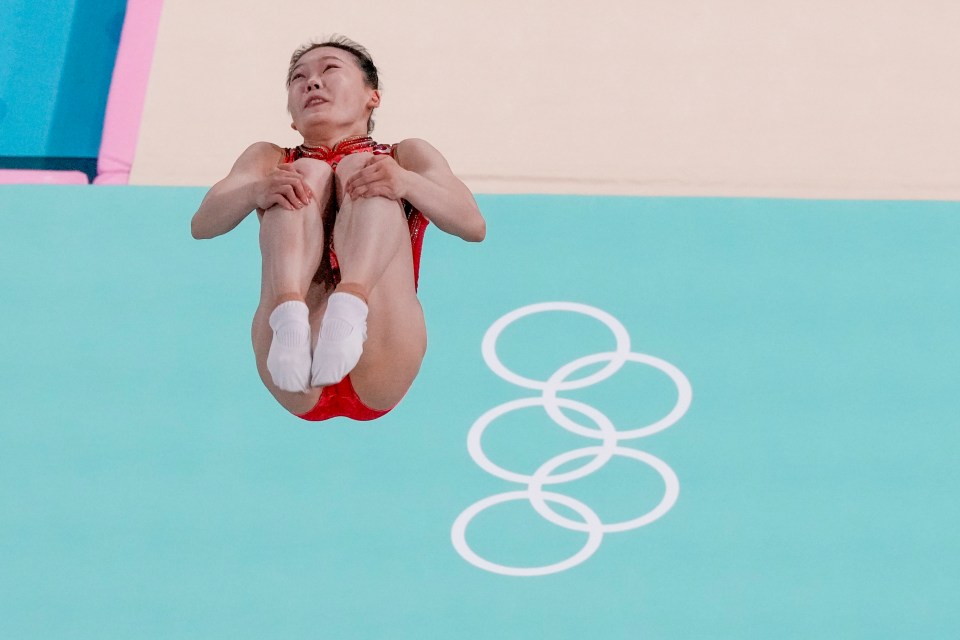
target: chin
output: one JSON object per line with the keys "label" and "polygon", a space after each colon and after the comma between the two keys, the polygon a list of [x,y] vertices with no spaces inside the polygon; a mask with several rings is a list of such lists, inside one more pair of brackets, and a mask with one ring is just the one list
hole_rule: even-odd
{"label": "chin", "polygon": [[312,118],[305,118],[297,124],[296,129],[301,133],[305,135],[309,133],[315,133],[319,130],[325,130],[330,124],[328,120],[314,117]]}

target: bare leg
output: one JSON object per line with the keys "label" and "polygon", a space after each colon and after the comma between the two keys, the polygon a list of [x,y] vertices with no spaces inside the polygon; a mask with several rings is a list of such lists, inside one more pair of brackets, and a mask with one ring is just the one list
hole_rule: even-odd
{"label": "bare leg", "polygon": [[[363,293],[369,300],[369,315],[367,319],[368,339],[351,377],[358,394],[365,403],[374,408],[382,409],[394,406],[408,389],[418,371],[426,347],[426,338],[422,312],[416,294],[413,278],[412,251],[407,223],[399,202],[377,197],[353,200],[344,193],[343,186],[352,174],[361,168],[369,158],[370,154],[355,154],[342,159],[336,173],[336,184],[340,206],[334,231],[334,243],[340,264],[342,280],[338,292],[331,297],[328,315],[337,295],[343,290]],[[319,363],[314,354],[314,368]]]}
{"label": "bare leg", "polygon": [[343,192],[343,184],[370,159],[371,154],[364,153],[349,156],[341,161],[336,174],[336,183],[340,209],[337,216],[334,235],[337,252],[349,257],[341,265],[342,283],[358,285],[367,292],[372,290],[401,247],[409,244],[409,235],[403,220],[400,202],[380,197],[352,199]]}
{"label": "bare leg", "polygon": [[261,303],[273,306],[290,299],[304,301],[309,285],[322,257],[324,239],[323,234],[323,219],[332,201],[333,191],[333,172],[325,162],[309,159],[302,159],[293,163],[294,168],[303,175],[314,194],[314,199],[301,209],[291,211],[278,206],[273,207],[266,212],[261,222],[260,245],[263,263]]}
{"label": "bare leg", "polygon": [[[278,360],[283,366],[283,356],[290,361],[306,358],[305,376],[309,376],[310,336],[309,316],[305,301],[310,291],[310,283],[318,267],[324,247],[323,219],[333,199],[333,176],[329,166],[320,160],[300,159],[293,166],[304,176],[315,198],[303,208],[292,211],[279,207],[274,207],[266,211],[261,222],[260,243],[263,262],[261,296],[252,331],[258,370],[265,385],[283,406],[294,413],[303,413],[315,404],[320,390],[307,389],[304,393],[285,391],[278,386],[267,359],[276,373]],[[306,331],[306,350],[292,357],[283,352],[283,344],[274,344],[279,336],[290,341],[301,340]]]}
{"label": "bare leg", "polygon": [[367,334],[368,297],[403,242],[409,243],[408,236],[398,221],[402,219],[402,210],[398,202],[382,198],[362,198],[354,200],[345,194],[343,187],[346,181],[372,157],[369,153],[352,154],[340,161],[336,175],[338,198],[340,203],[334,230],[334,244],[338,257],[342,256],[346,259],[340,261],[341,282],[334,294],[330,296],[312,363],[312,385],[318,386],[336,383],[353,370],[360,360]]}

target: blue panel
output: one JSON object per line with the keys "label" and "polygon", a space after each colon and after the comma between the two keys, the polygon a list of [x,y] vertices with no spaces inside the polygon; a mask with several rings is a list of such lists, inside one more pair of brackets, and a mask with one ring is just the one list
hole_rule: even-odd
{"label": "blue panel", "polygon": [[[189,218],[204,193],[200,189],[7,187],[0,194],[0,290],[4,291],[0,352],[0,637],[98,639],[106,637],[486,639],[635,640],[639,638],[960,638],[960,556],[957,552],[960,504],[958,363],[960,359],[960,203],[487,196],[479,200],[488,220],[488,240],[473,246],[428,229],[420,279],[431,344],[419,378],[397,410],[372,423],[308,424],[284,413],[261,385],[254,368],[248,329],[259,291],[258,226],[251,218],[225,237],[199,242],[189,237]],[[508,401],[542,395],[496,376],[480,354],[483,335],[504,313],[547,300],[575,302],[602,310],[624,326],[633,353],[657,356],[678,368],[693,386],[690,410],[668,430],[618,441],[625,451],[583,477],[547,487],[586,506],[605,524],[631,519],[654,507],[668,484],[635,452],[654,455],[677,475],[680,498],[661,518],[635,530],[605,532],[593,555],[568,570],[533,578],[504,576],[469,563],[454,549],[450,532],[459,515],[479,500],[528,487],[484,471],[467,450],[467,436],[478,417]],[[573,557],[589,536],[539,515],[525,499],[492,506],[470,521],[466,539],[477,554],[505,566],[536,567]],[[573,359],[613,350],[615,340],[603,323],[574,313],[545,311],[506,326],[496,346],[504,365],[540,381]],[[672,382],[656,368],[631,360],[607,380],[559,394],[602,412],[620,435],[664,415],[679,397]],[[483,451],[499,466],[528,474],[553,457],[603,441],[561,429],[536,406],[497,417],[482,438]],[[554,477],[596,459],[592,454],[553,472]],[[568,522],[585,521],[576,511],[553,505]],[[567,417],[596,427],[574,410]]]}
{"label": "blue panel", "polygon": [[98,154],[105,107],[125,9],[125,0],[6,0],[0,9],[0,24],[3,31],[0,41],[0,157],[22,157],[95,158]]}
{"label": "blue panel", "polygon": [[47,143],[72,25],[74,0],[8,0],[0,4],[0,108],[0,156],[47,156]]}

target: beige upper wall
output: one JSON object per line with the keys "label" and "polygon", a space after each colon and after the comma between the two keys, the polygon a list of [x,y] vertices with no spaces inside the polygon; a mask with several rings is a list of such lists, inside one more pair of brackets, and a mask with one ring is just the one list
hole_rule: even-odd
{"label": "beige upper wall", "polygon": [[301,43],[336,31],[366,44],[380,68],[385,90],[374,137],[385,142],[421,136],[441,150],[459,175],[477,192],[516,192],[870,198],[960,199],[960,1],[938,0],[612,0],[589,2],[542,0],[461,3],[436,0],[333,2],[226,0],[166,0],[132,181],[137,184],[208,185],[221,178],[248,143],[264,139],[291,147],[301,141],[289,127],[283,82],[290,53]]}

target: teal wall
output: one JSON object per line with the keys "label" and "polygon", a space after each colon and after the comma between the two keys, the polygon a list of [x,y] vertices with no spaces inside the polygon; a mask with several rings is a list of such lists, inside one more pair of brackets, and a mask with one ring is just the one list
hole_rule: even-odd
{"label": "teal wall", "polygon": [[125,0],[5,0],[0,5],[0,159],[0,166],[17,167],[16,157],[51,157],[96,158],[98,154],[105,108],[126,5]]}
{"label": "teal wall", "polygon": [[[420,283],[431,342],[421,375],[399,408],[374,423],[307,424],[285,414],[262,388],[254,369],[248,330],[258,293],[257,223],[250,218],[229,235],[203,243],[189,238],[189,220],[204,192],[197,189],[20,186],[0,191],[0,286],[5,294],[0,361],[0,638],[363,638],[420,639],[955,638],[960,634],[958,530],[960,306],[960,203],[482,196],[489,238],[478,246],[428,229]],[[634,351],[666,359],[684,373],[693,389],[690,409],[673,427],[623,444],[669,464],[679,482],[678,501],[663,517],[639,529],[607,534],[591,558],[566,571],[528,579],[492,573],[465,562],[451,543],[451,528],[462,511],[485,497],[522,488],[483,471],[467,452],[467,436],[477,418],[503,402],[538,395],[494,375],[480,354],[483,335],[499,317],[524,305],[565,300],[599,308],[623,323]],[[496,346],[504,364],[528,377],[544,379],[568,361],[614,348],[610,332],[590,317],[557,312],[529,316],[506,328]],[[472,549],[500,565],[535,566],[558,562],[581,549],[587,534],[551,524],[521,500],[479,513],[466,532]],[[665,375],[640,363],[628,363],[607,381],[561,394],[601,411],[620,432],[655,421],[674,405],[677,390]],[[652,508],[664,493],[664,482],[648,466],[622,455],[588,476],[549,488],[589,506],[604,523],[630,519]],[[535,406],[498,418],[484,435],[483,449],[497,465],[529,474],[551,457],[597,443],[563,430]]]}

